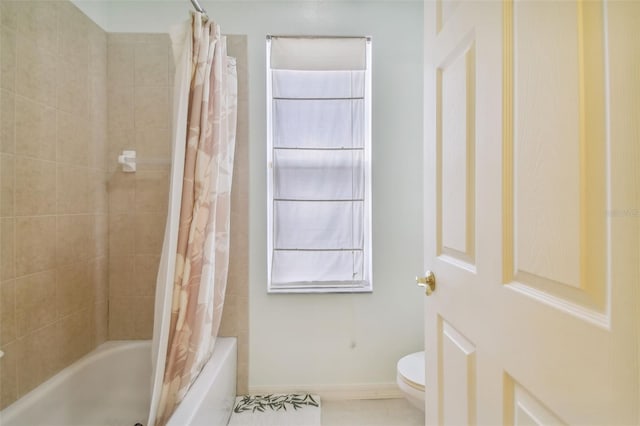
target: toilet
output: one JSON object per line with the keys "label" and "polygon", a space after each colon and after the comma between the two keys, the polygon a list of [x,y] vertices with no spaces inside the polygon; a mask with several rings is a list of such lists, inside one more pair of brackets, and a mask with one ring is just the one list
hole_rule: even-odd
{"label": "toilet", "polygon": [[424,412],[425,408],[425,352],[421,351],[407,355],[400,359],[397,364],[397,383],[405,398],[413,405]]}

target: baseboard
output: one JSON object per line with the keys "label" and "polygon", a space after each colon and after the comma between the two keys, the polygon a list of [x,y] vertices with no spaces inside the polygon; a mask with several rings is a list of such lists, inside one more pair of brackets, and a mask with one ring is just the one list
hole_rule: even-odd
{"label": "baseboard", "polygon": [[404,397],[396,383],[375,383],[373,384],[324,385],[286,386],[249,386],[249,393],[253,395],[260,395],[276,393],[306,393],[317,394],[324,400],[343,400],[366,399],[387,399],[400,398]]}

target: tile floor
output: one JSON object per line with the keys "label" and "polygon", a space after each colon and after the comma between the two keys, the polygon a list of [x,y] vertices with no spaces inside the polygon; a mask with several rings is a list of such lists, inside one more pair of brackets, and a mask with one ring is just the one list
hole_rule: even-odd
{"label": "tile floor", "polygon": [[414,407],[404,399],[380,399],[378,400],[364,400],[332,401],[322,400],[321,404],[322,408],[322,426],[424,426],[424,413]]}

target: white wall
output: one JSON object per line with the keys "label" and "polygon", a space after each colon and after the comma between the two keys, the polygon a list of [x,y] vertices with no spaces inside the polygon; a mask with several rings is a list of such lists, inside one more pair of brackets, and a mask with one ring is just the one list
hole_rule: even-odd
{"label": "white wall", "polygon": [[[422,4],[419,0],[330,1],[236,1],[219,2],[201,1],[211,17],[219,23],[224,34],[248,34],[249,48],[250,150],[250,387],[263,389],[386,383],[395,382],[395,364],[402,355],[421,349],[423,338],[422,313],[423,293],[414,285],[414,276],[422,272]],[[265,127],[265,38],[267,34],[368,35],[373,36],[373,293],[350,295],[266,295],[266,204],[265,181],[266,172]],[[113,32],[166,32],[170,24],[188,17],[189,0],[156,2],[148,1],[113,1],[108,3],[106,30]],[[76,0],[76,4],[83,8],[84,0]]]}

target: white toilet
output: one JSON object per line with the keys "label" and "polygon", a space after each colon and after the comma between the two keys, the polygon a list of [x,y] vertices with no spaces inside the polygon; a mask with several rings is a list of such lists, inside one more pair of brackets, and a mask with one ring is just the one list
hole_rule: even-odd
{"label": "white toilet", "polygon": [[421,351],[407,355],[400,359],[397,364],[397,384],[407,400],[422,411],[425,409],[425,367],[425,352]]}

